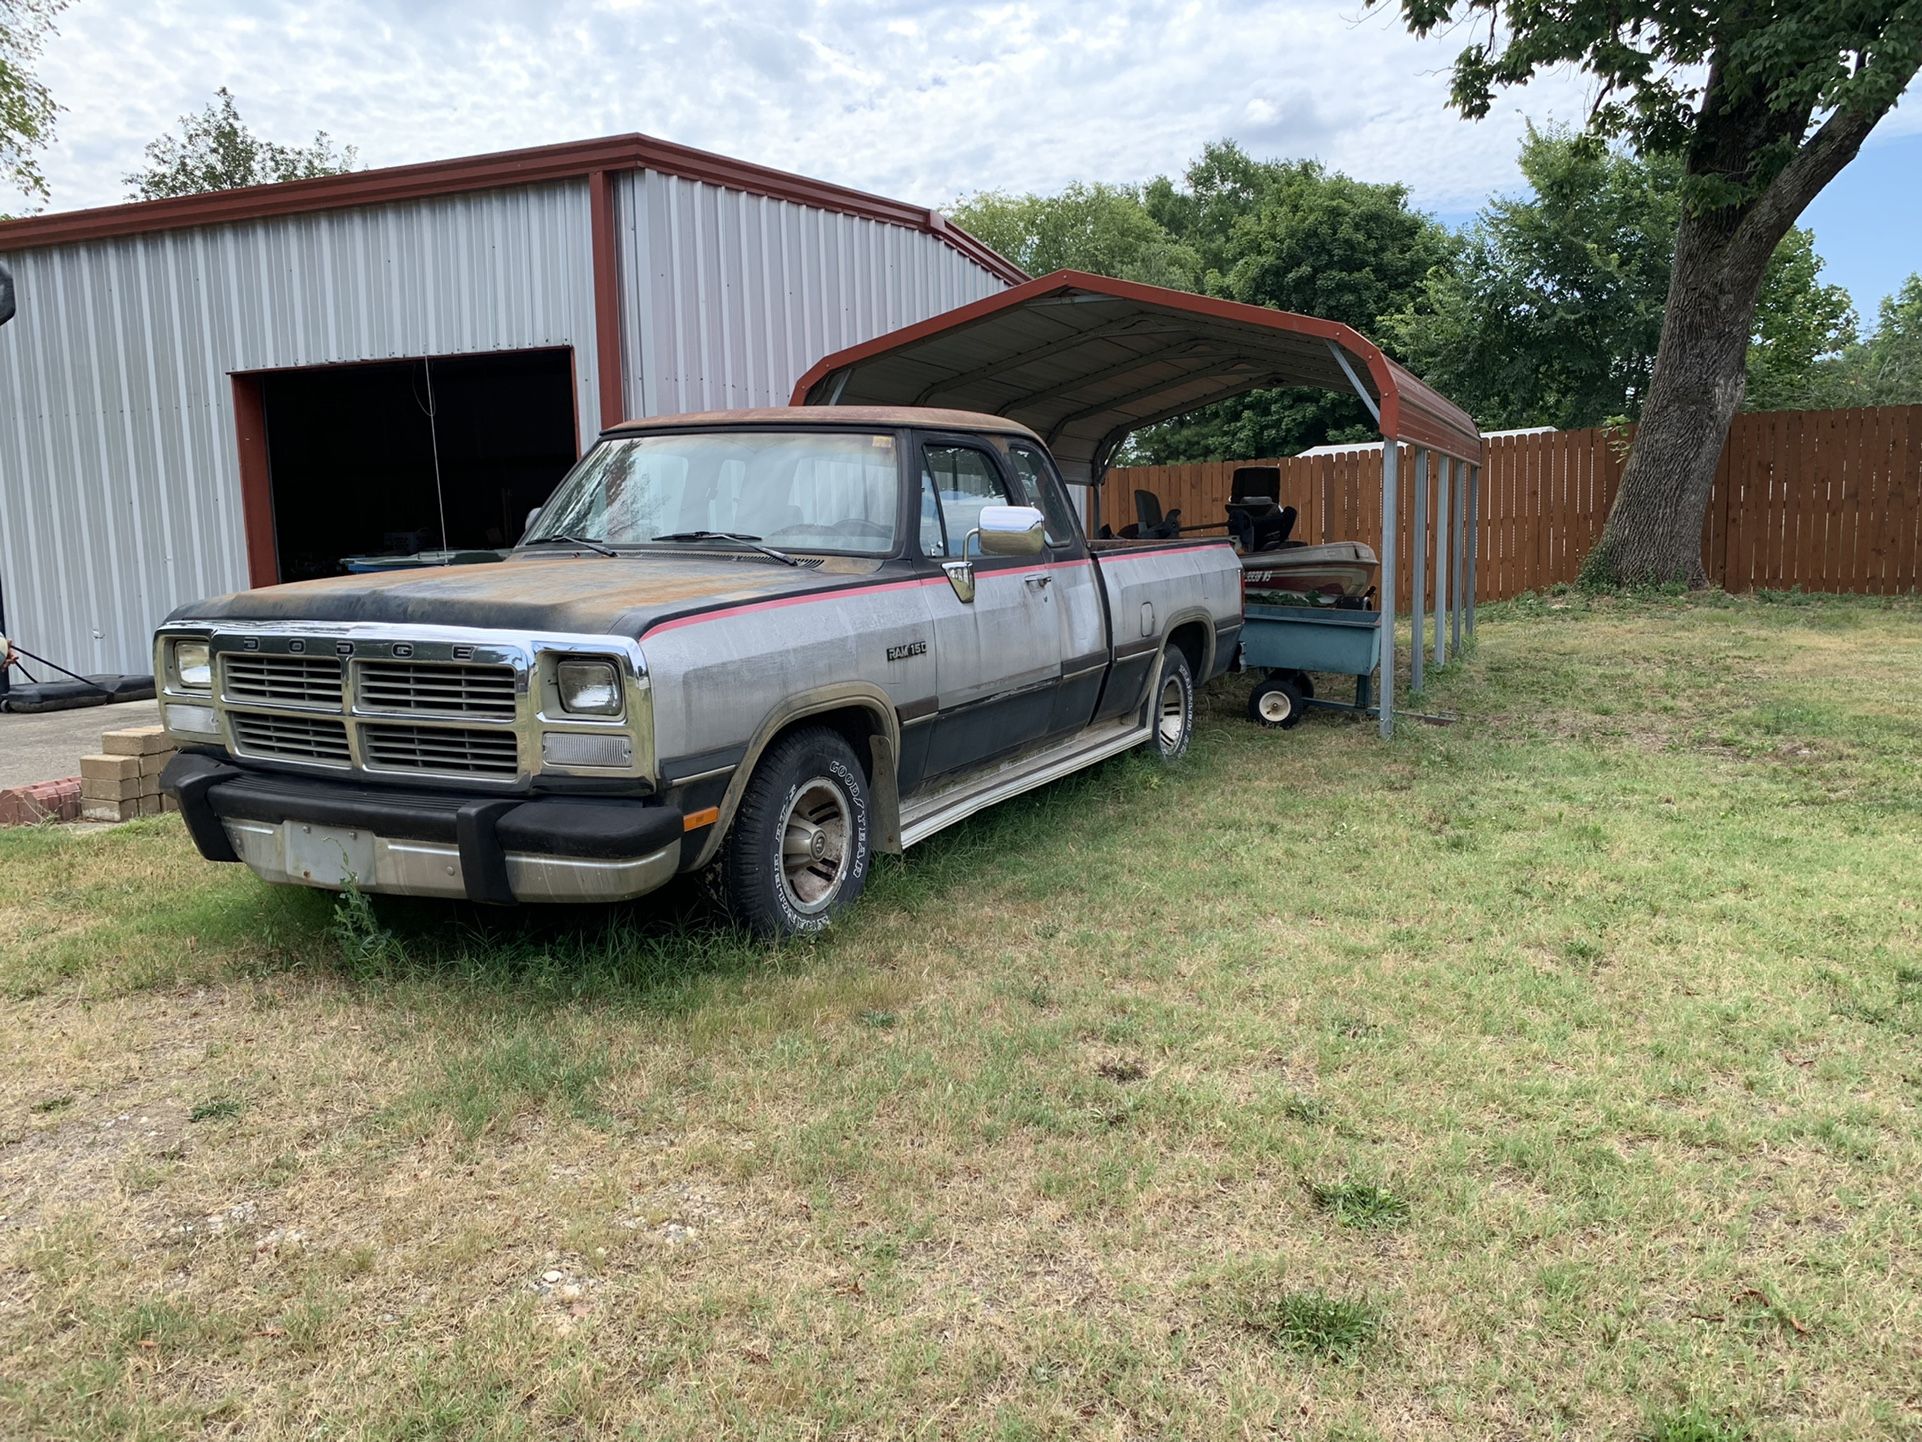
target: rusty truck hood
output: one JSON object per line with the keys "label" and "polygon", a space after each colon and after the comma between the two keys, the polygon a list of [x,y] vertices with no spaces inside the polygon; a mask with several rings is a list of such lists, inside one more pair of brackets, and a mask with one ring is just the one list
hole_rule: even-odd
{"label": "rusty truck hood", "polygon": [[516,557],[498,563],[394,571],[290,583],[221,596],[178,608],[169,621],[219,621],[347,623],[470,627],[511,631],[639,636],[654,620],[708,608],[844,585],[875,573],[879,563],[830,559],[819,567],[791,567],[758,558],[743,560],[706,554],[649,552],[607,557],[592,554]]}

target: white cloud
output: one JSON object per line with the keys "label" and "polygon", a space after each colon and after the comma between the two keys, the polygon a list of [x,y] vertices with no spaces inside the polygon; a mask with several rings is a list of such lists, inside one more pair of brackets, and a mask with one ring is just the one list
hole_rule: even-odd
{"label": "white cloud", "polygon": [[228,85],[257,133],[288,142],[325,130],[371,165],[393,164],[634,130],[935,206],[977,189],[1050,190],[1077,179],[1135,180],[1178,170],[1209,140],[1232,135],[1257,155],[1316,158],[1364,179],[1404,181],[1422,207],[1458,213],[1517,183],[1513,161],[1524,118],[1579,120],[1589,98],[1579,76],[1546,77],[1472,125],[1446,111],[1447,68],[1458,39],[1412,40],[1391,7],[1222,0],[1153,4],[1140,0],[879,0],[856,4],[599,0],[547,5],[535,0],[84,0],[64,13],[41,73],[67,111],[45,166],[58,210],[117,202],[146,142]]}

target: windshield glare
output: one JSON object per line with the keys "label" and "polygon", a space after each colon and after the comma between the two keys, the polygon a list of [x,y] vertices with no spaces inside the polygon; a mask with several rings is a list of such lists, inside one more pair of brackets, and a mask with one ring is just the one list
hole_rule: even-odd
{"label": "windshield glare", "polygon": [[894,547],[898,484],[895,440],[892,435],[809,432],[741,432],[644,435],[601,442],[560,485],[521,544],[561,536],[610,544],[638,544],[678,533],[712,531],[752,536],[775,547],[867,555],[887,555]]}

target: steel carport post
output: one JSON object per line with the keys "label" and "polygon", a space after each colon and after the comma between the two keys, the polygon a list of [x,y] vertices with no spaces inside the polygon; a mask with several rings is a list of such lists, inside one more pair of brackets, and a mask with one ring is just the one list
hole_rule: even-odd
{"label": "steel carport post", "polygon": [[1451,568],[1452,600],[1450,620],[1450,649],[1459,653],[1462,643],[1462,617],[1465,601],[1467,573],[1467,544],[1466,529],[1467,495],[1472,469],[1466,461],[1462,461],[1460,478],[1455,490],[1453,515],[1450,522],[1451,542],[1454,549],[1454,563]]}
{"label": "steel carport post", "polygon": [[1436,536],[1433,605],[1434,624],[1433,659],[1437,668],[1445,666],[1447,659],[1446,627],[1448,612],[1449,556],[1448,552],[1449,530],[1448,519],[1450,511],[1454,458],[1444,455],[1438,457],[1437,478]]}
{"label": "steel carport post", "polygon": [[1467,633],[1472,641],[1475,634],[1477,598],[1477,568],[1480,539],[1480,524],[1479,501],[1481,470],[1480,465],[1470,465],[1469,470],[1467,608]]}
{"label": "steel carport post", "polygon": [[1395,583],[1397,560],[1399,439],[1385,438],[1383,454],[1383,516],[1381,566],[1381,605],[1378,623],[1381,633],[1381,676],[1378,698],[1380,736],[1385,739],[1392,737],[1394,708],[1396,623],[1395,602]]}
{"label": "steel carport post", "polygon": [[1428,496],[1428,474],[1431,451],[1418,447],[1412,451],[1415,474],[1411,531],[1412,557],[1412,579],[1410,605],[1412,646],[1411,651],[1411,694],[1419,694],[1423,689],[1424,649],[1422,642],[1424,623],[1424,595],[1426,583],[1428,536],[1427,518]]}

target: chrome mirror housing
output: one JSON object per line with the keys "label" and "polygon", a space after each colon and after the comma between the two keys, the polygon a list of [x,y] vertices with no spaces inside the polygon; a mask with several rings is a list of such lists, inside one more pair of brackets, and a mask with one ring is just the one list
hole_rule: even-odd
{"label": "chrome mirror housing", "polygon": [[977,534],[982,554],[1007,557],[1023,557],[1040,554],[1045,543],[1045,519],[1040,509],[1030,506],[988,506],[980,512],[977,531],[970,533],[970,540]]}

